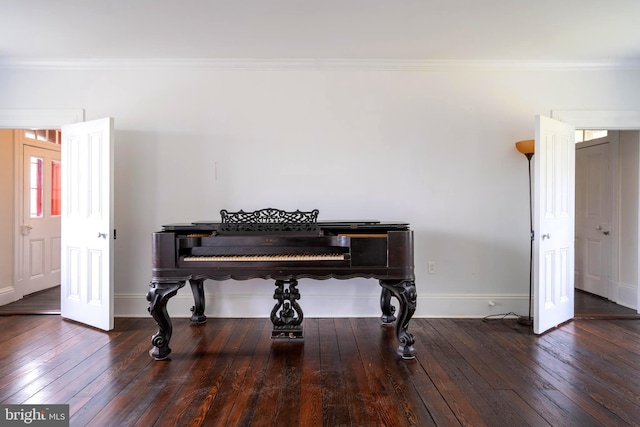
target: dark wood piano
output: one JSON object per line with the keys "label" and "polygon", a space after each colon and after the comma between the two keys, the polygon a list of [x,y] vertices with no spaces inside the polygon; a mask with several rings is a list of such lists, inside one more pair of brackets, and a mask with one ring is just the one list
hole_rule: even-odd
{"label": "dark wood piano", "polygon": [[[198,323],[206,322],[205,309],[204,280],[245,280],[254,278],[273,279],[276,287],[274,297],[277,301],[270,315],[273,325],[272,338],[302,338],[303,312],[299,303],[298,278],[327,279],[373,278],[378,280],[381,287],[381,321],[386,324],[396,322],[396,335],[399,342],[398,354],[407,360],[415,357],[414,338],[408,331],[408,324],[415,311],[417,297],[414,272],[413,234],[407,223],[390,223],[375,221],[317,221],[318,211],[302,212],[289,212],[270,208],[251,212],[231,212],[221,210],[221,221],[165,225],[161,231],[152,234],[152,278],[147,296],[150,313],[157,322],[159,330],[152,338],[153,347],[149,354],[157,360],[166,359],[170,353],[169,343],[172,333],[172,323],[167,311],[167,303],[188,280],[194,297],[191,321]],[[397,318],[391,297],[396,297],[399,307]]]}

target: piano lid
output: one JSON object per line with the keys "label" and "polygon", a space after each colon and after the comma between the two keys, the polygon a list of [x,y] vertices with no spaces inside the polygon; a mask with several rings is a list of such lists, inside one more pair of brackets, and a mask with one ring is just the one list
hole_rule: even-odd
{"label": "piano lid", "polygon": [[212,232],[216,230],[215,224],[211,223],[207,223],[203,222],[198,224],[192,223],[178,223],[162,225],[162,231],[174,231],[178,232],[183,231],[188,232],[192,232],[195,230],[205,232]]}

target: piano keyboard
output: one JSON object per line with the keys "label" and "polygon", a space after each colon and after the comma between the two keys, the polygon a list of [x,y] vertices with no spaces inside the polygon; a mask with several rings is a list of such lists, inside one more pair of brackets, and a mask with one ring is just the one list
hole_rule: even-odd
{"label": "piano keyboard", "polygon": [[347,259],[346,254],[297,254],[293,255],[281,254],[273,254],[271,255],[230,255],[208,256],[188,256],[184,257],[183,261],[208,262],[266,262],[289,261],[328,261],[339,260],[341,261]]}

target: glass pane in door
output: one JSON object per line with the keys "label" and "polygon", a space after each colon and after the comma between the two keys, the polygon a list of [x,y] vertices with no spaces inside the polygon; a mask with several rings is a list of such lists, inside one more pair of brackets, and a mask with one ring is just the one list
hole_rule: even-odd
{"label": "glass pane in door", "polygon": [[31,218],[41,218],[43,215],[43,167],[44,163],[42,158],[32,156],[30,162],[30,214]]}
{"label": "glass pane in door", "polygon": [[59,216],[61,213],[61,162],[58,160],[53,160],[51,163],[51,216]]}

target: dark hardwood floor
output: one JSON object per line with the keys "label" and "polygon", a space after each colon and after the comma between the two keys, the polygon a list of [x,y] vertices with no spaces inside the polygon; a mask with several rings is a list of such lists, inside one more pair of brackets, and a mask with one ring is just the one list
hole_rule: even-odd
{"label": "dark hardwood floor", "polygon": [[21,299],[12,303],[0,306],[0,315],[15,314],[60,314],[60,293],[61,288],[59,285],[52,288],[30,294],[25,296]]}
{"label": "dark hardwood floor", "polygon": [[583,291],[575,289],[574,298],[574,318],[618,318],[622,319],[627,318],[636,319],[640,319],[640,315],[638,315],[637,311],[617,304],[605,298]]}
{"label": "dark hardwood floor", "polygon": [[103,332],[55,316],[37,315],[0,315],[0,403],[69,403],[72,426],[411,426],[640,426],[640,322],[636,320],[575,320],[538,337],[514,319],[484,321],[480,319],[412,319],[409,330],[416,336],[417,359],[403,362],[395,353],[397,345],[393,328],[382,326],[376,318],[305,319],[305,339],[284,341],[270,339],[271,324],[268,319],[209,319],[205,325],[191,325],[187,319],[174,319],[171,360],[158,362],[149,358],[150,338],[157,328],[151,318],[117,318],[115,331]]}
{"label": "dark hardwood floor", "polygon": [[59,314],[60,288],[56,287],[0,308],[0,403],[69,403],[72,426],[95,425],[141,426],[188,425],[247,426],[251,425],[398,426],[404,425],[575,426],[611,426],[640,425],[640,323],[636,312],[583,292],[575,291],[576,320],[538,337],[512,319],[412,319],[409,330],[416,336],[418,356],[414,361],[401,361],[395,354],[396,342],[392,327],[382,327],[377,319],[305,319],[305,340],[271,341],[269,319],[209,319],[206,325],[194,326],[186,319],[174,319],[171,361],[155,362],[147,354],[156,325],[151,318],[117,318],[115,331],[106,333],[53,316],[32,314]]}

